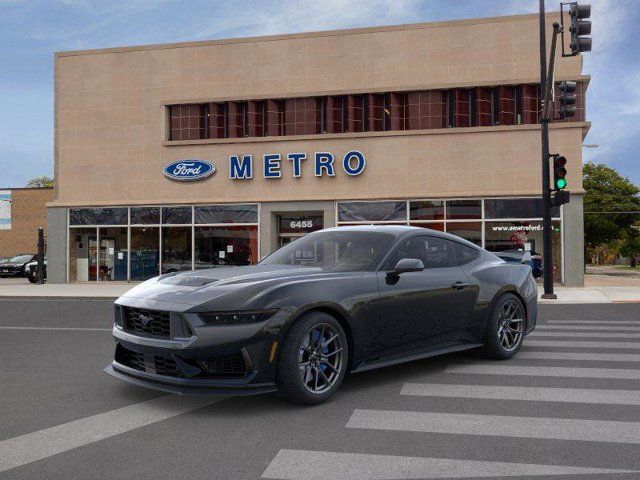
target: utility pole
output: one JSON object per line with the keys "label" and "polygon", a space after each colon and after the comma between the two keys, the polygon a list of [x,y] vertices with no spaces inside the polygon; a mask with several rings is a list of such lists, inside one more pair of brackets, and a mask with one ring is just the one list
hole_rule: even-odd
{"label": "utility pole", "polygon": [[[549,116],[544,114],[548,111],[547,86],[546,33],[545,6],[545,0],[539,0],[539,12],[540,56],[540,87],[541,96],[544,95],[544,102],[541,123],[542,195],[543,223],[543,284],[544,292],[541,298],[548,299],[556,299],[558,295],[554,294],[553,278],[552,243],[551,202],[550,179],[549,150]],[[553,83],[553,77],[548,80]],[[549,71],[553,74],[553,70]]]}

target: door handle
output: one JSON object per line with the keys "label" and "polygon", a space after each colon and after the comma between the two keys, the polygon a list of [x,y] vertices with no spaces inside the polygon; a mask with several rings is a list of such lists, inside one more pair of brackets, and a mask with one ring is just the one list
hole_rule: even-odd
{"label": "door handle", "polygon": [[470,285],[469,284],[468,282],[457,281],[451,285],[451,288],[457,290],[461,290],[466,288]]}

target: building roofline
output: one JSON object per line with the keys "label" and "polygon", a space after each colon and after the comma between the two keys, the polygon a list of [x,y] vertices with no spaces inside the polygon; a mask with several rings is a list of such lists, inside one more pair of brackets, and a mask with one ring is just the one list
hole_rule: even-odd
{"label": "building roofline", "polygon": [[[538,13],[533,14],[524,14],[466,19],[394,25],[319,31],[259,36],[183,42],[160,44],[155,44],[95,49],[65,51],[55,52],[55,58],[83,55],[117,53],[145,50],[154,50],[219,45],[277,41],[282,40],[365,34],[382,32],[414,30],[443,27],[462,26],[506,22],[517,20],[530,20],[538,18]],[[549,16],[560,12],[547,12]]]}

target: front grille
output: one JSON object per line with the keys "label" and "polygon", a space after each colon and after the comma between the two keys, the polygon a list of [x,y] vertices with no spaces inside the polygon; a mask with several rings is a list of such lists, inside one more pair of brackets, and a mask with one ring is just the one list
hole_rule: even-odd
{"label": "front grille", "polygon": [[124,330],[142,336],[170,339],[170,313],[166,312],[142,309],[127,307],[123,307]]}
{"label": "front grille", "polygon": [[235,378],[242,378],[246,376],[248,367],[242,354],[197,360],[180,358],[180,364],[183,364],[187,372],[182,369],[173,357],[167,357],[141,353],[130,350],[119,344],[116,347],[115,360],[120,364],[142,372],[176,378],[194,378],[209,379],[224,378],[228,379]]}
{"label": "front grille", "polygon": [[155,356],[154,361],[155,368],[156,374],[164,376],[175,377],[181,378],[185,377],[184,373],[179,369],[176,362],[171,358]]}
{"label": "front grille", "polygon": [[230,356],[209,358],[210,359],[201,360],[200,363],[203,368],[206,372],[204,375],[222,377],[243,377],[246,373],[246,365],[244,357],[240,354]]}

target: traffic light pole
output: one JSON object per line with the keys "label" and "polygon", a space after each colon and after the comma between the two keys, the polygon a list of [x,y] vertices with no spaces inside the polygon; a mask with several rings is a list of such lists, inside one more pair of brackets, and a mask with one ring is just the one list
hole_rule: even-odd
{"label": "traffic light pole", "polygon": [[[540,63],[541,94],[544,93],[544,104],[542,113],[541,124],[542,166],[542,197],[543,219],[543,282],[544,292],[541,298],[554,299],[558,297],[554,294],[553,279],[551,205],[549,150],[549,109],[550,89],[547,84],[546,37],[545,4],[545,0],[539,0]],[[550,61],[554,62],[555,52]],[[550,82],[553,83],[553,78],[549,78]],[[554,47],[556,37],[554,33]]]}

